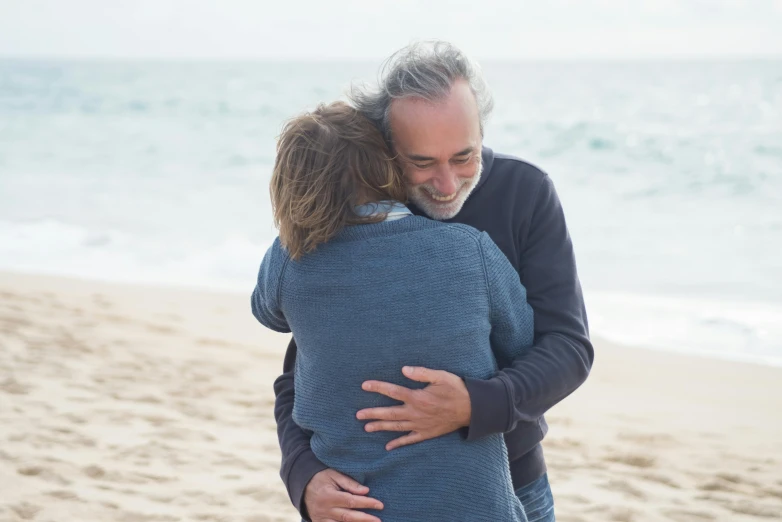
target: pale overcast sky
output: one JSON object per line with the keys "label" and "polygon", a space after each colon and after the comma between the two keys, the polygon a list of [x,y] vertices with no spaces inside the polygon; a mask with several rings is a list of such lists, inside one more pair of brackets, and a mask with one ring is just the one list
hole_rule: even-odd
{"label": "pale overcast sky", "polygon": [[361,0],[11,0],[0,0],[0,56],[172,58],[371,59],[384,56],[414,39],[440,38],[452,41],[479,59],[542,59],[755,56],[782,56],[782,0],[470,0]]}

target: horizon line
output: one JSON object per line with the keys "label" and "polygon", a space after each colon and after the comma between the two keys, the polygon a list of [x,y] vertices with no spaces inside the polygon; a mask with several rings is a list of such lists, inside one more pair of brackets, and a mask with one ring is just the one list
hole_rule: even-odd
{"label": "horizon line", "polygon": [[[287,57],[271,56],[193,56],[101,55],[9,54],[0,52],[0,61],[42,61],[101,62],[111,61],[122,62],[157,62],[161,63],[180,62],[211,62],[240,63],[244,62],[287,63],[380,63],[388,56],[366,57],[345,57],[291,56]],[[782,53],[761,54],[757,53],[735,54],[672,54],[625,56],[615,55],[595,55],[551,56],[543,57],[527,56],[494,58],[475,56],[475,60],[480,63],[540,63],[547,62],[570,63],[616,63],[639,62],[684,62],[699,61],[708,62],[731,61],[767,61],[782,60]]]}

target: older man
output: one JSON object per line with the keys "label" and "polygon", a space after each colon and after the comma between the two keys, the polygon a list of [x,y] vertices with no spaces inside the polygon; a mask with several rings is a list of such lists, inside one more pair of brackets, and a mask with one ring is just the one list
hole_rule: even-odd
{"label": "older man", "polygon": [[[484,125],[492,109],[492,99],[477,67],[455,47],[442,41],[407,46],[389,59],[378,90],[355,89],[351,94],[354,104],[379,126],[403,166],[413,211],[434,219],[467,224],[488,233],[517,270],[535,314],[535,342],[533,348],[489,380],[466,379],[435,368],[405,368],[407,378],[429,384],[424,389],[410,390],[384,382],[366,381],[362,388],[369,393],[379,393],[401,401],[399,406],[358,411],[356,417],[366,422],[366,431],[399,431],[401,436],[387,445],[389,451],[458,430],[470,441],[495,433],[505,433],[513,483],[530,522],[554,522],[554,510],[541,443],[548,429],[542,414],[575,390],[587,377],[594,359],[572,245],[562,209],[551,179],[537,168],[517,158],[495,153],[482,145]],[[275,383],[276,400],[275,411],[282,454],[281,475],[292,501],[305,518],[318,522],[332,521],[379,522],[378,518],[358,510],[382,508],[367,488],[319,462],[310,449],[309,435],[293,422],[295,343],[292,339],[285,357],[284,372]]]}

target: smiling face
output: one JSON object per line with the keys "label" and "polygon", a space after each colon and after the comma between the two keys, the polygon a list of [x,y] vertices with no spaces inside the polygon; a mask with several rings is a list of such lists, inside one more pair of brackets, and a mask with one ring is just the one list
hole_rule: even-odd
{"label": "smiling face", "polygon": [[404,172],[410,200],[431,218],[441,220],[449,219],[457,215],[468,197],[479,181],[481,172],[481,148],[482,140],[478,107],[474,96],[468,84],[463,81],[456,81],[447,96],[434,102],[419,98],[403,98],[392,101],[390,112],[390,122],[394,148]]}

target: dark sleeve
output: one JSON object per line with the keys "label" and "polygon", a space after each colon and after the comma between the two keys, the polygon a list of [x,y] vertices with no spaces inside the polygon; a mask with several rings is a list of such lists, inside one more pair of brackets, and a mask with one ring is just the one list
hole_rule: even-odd
{"label": "dark sleeve", "polygon": [[587,318],[571,240],[568,232],[562,207],[552,182],[548,176],[544,176],[539,188],[529,226],[523,246],[519,275],[527,293],[527,299],[534,312],[535,341],[532,347],[499,372],[497,376],[487,380],[465,379],[472,405],[473,414],[467,434],[468,441],[493,433],[503,433],[513,430],[519,421],[534,421],[580,386],[586,380],[592,365],[594,354],[589,338]]}
{"label": "dark sleeve", "polygon": [[290,500],[305,520],[309,521],[304,502],[304,493],[307,485],[315,474],[328,467],[317,459],[311,449],[310,444],[311,433],[304,430],[293,421],[292,416],[294,401],[294,369],[297,347],[293,337],[289,344],[284,361],[283,374],[274,382],[274,389],[276,398],[274,411],[277,424],[278,439],[282,455],[280,475],[288,492]]}

